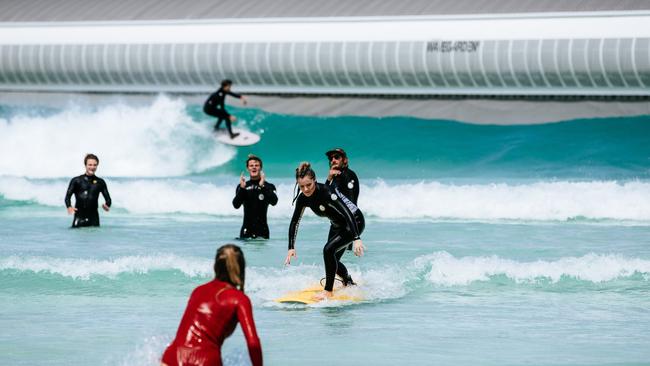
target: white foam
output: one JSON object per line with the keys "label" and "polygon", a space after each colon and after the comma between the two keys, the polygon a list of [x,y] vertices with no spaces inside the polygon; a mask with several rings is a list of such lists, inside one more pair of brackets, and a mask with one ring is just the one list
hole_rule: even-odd
{"label": "white foam", "polygon": [[569,278],[596,283],[601,283],[631,276],[635,274],[642,274],[646,280],[650,279],[650,260],[634,258],[627,258],[620,255],[600,255],[591,253],[580,257],[566,257],[551,261],[540,260],[529,262],[523,262],[501,258],[497,256],[475,257],[465,257],[457,258],[446,252],[437,252],[430,255],[419,257],[414,262],[414,268],[421,270],[427,269],[426,277],[432,284],[443,286],[450,286],[467,285],[473,282],[482,281],[489,281],[492,276],[504,276],[517,283],[533,283],[541,280],[556,283],[565,278]]}
{"label": "white foam", "polygon": [[[0,270],[11,270],[15,271],[54,274],[77,280],[88,280],[96,276],[115,278],[121,274],[148,274],[154,271],[179,271],[190,277],[203,277],[207,280],[213,277],[212,260],[166,254],[148,256],[125,256],[112,259],[98,260],[92,259],[12,256],[0,258]],[[256,303],[268,306],[276,306],[273,300],[289,292],[315,285],[324,275],[324,268],[320,265],[301,264],[287,267],[268,267],[248,266],[246,273],[246,291]],[[364,296],[369,300],[378,300],[401,297],[405,292],[404,283],[409,276],[405,273],[401,273],[399,269],[362,271],[350,267],[350,272],[356,281],[363,284]],[[401,281],[393,281],[394,277]]]}
{"label": "white foam", "polygon": [[571,182],[542,182],[518,185],[506,184],[482,184],[462,185],[444,184],[436,182],[409,184],[389,185],[381,181],[373,187],[362,189],[358,204],[365,213],[388,219],[413,218],[490,220],[499,219],[526,220],[566,220],[578,217],[594,219],[634,220],[645,221],[650,220],[650,184],[645,182],[633,182],[619,183],[615,181]]}
{"label": "white foam", "polygon": [[[518,220],[561,221],[579,218],[602,220],[628,220],[638,222],[650,222],[650,183],[638,181],[621,183],[612,181],[576,182],[541,182],[521,185],[497,184],[454,185],[435,182],[389,185],[381,180],[374,184],[362,186],[359,205],[366,216],[387,219]],[[115,207],[134,213],[152,214],[179,213],[216,215],[239,217],[242,211],[233,209],[232,203],[237,179],[233,177],[233,184],[225,186],[208,183],[199,183],[186,179],[111,180],[107,181]],[[0,195],[12,200],[33,201],[42,205],[61,206],[67,185],[67,180],[47,181],[32,180],[24,178],[0,177]],[[293,211],[291,204],[293,184],[277,184],[279,204],[269,209],[269,216],[273,218],[290,218]]]}
{"label": "white foam", "polygon": [[[284,268],[255,267],[247,271],[247,292],[256,303],[266,306],[281,307],[286,305],[276,304],[273,300],[294,291],[317,285],[324,276],[324,267],[320,265],[310,265],[303,264]],[[362,270],[353,266],[347,265],[350,273],[356,282],[362,286],[346,289],[350,295],[363,297],[367,301],[377,301],[398,298],[406,293],[405,283],[409,277],[398,268]],[[347,302],[330,301],[318,304],[314,306],[339,306],[347,304]]]}
{"label": "white foam", "polygon": [[190,277],[201,276],[206,277],[212,274],[212,261],[204,259],[181,257],[169,254],[149,256],[127,256],[104,260],[71,258],[29,257],[10,256],[5,258],[0,258],[0,270],[6,270],[29,271],[39,273],[51,273],[75,279],[87,280],[94,276],[104,276],[112,278],[120,274],[128,273],[145,274],[152,271],[177,270]]}
{"label": "white foam", "polygon": [[70,106],[61,112],[47,117],[20,115],[8,119],[0,119],[0,175],[28,177],[68,177],[83,173],[83,158],[86,153],[94,153],[100,157],[99,176],[145,177],[180,176],[202,171],[221,165],[233,158],[236,152],[233,148],[218,144],[212,137],[209,125],[194,122],[186,112],[186,105],[182,100],[159,96],[151,105],[129,106],[125,104],[112,104],[91,111],[78,106]]}
{"label": "white foam", "polygon": [[[123,366],[159,366],[162,355],[169,344],[172,340],[170,336],[152,336],[146,338],[136,346],[132,351],[121,357],[119,363],[112,360],[108,360],[107,364],[117,364]],[[239,347],[231,347],[228,349],[222,349],[222,364],[225,366],[251,366],[250,357],[246,349]],[[234,336],[241,336],[239,333]],[[237,332],[240,333],[239,329]]]}
{"label": "white foam", "polygon": [[153,336],[145,339],[142,343],[135,347],[133,351],[126,354],[118,364],[122,366],[159,366],[163,352],[172,339],[168,337],[158,336]]}

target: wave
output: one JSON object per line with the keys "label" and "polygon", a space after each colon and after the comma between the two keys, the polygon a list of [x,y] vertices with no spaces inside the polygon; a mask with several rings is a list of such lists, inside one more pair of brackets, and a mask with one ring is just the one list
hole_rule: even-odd
{"label": "wave", "polygon": [[[639,222],[650,222],[650,183],[641,181],[622,182],[610,181],[575,182],[540,182],[528,184],[474,184],[460,185],[431,182],[392,184],[379,180],[361,187],[359,205],[366,216],[384,219],[520,220],[543,221],[561,221],[581,219],[596,220],[625,220]],[[197,182],[185,179],[152,179],[148,180],[118,180],[108,181],[115,208],[138,214],[202,214],[239,217],[242,213],[231,206],[235,185],[226,186]],[[68,181],[44,181],[10,177],[0,177],[0,195],[6,200],[34,202],[41,205],[61,207]],[[293,184],[277,184],[280,202],[269,210],[270,218],[289,218],[293,210],[291,203]]]}
{"label": "wave", "polygon": [[53,274],[77,280],[87,280],[97,276],[113,278],[123,274],[145,274],[156,271],[177,271],[191,277],[202,276],[208,276],[211,271],[212,264],[210,260],[182,257],[170,254],[168,255],[140,256],[128,256],[105,260],[91,259],[11,256],[0,259],[0,270],[10,270],[24,272],[44,273]]}
{"label": "wave", "polygon": [[[617,286],[613,281],[624,280],[650,282],[650,260],[627,257],[615,254],[598,254],[590,253],[580,257],[565,257],[553,260],[521,261],[493,256],[476,256],[456,257],[444,251],[417,257],[404,265],[392,264],[363,269],[353,265],[349,268],[353,277],[362,286],[354,291],[361,291],[368,301],[381,301],[400,298],[417,289],[428,286],[445,287],[463,287],[478,283],[494,283],[502,285],[504,278],[514,286],[540,285],[544,288],[577,281],[585,286],[607,283]],[[26,257],[12,256],[0,259],[0,272],[15,272],[42,275],[55,275],[77,281],[86,281],[100,277],[112,280],[123,280],[125,275],[151,276],[155,273],[181,273],[188,277],[210,279],[212,275],[212,260],[163,254],[148,256],[129,256],[103,260],[39,257]],[[256,303],[266,306],[277,306],[272,300],[288,292],[314,285],[323,275],[324,271],[321,265],[301,264],[284,268],[257,266],[247,267],[247,292]]]}
{"label": "wave", "polygon": [[441,120],[424,120],[402,117],[373,118],[340,116],[336,117],[296,116],[267,113],[258,109],[229,107],[238,118],[239,125],[264,134],[262,141],[253,147],[236,149],[216,143],[210,132],[212,118],[205,116],[200,105],[188,104],[181,99],[160,96],[147,103],[126,99],[121,103],[110,101],[82,105],[75,101],[57,110],[30,105],[21,108],[0,105],[0,174],[23,177],[67,177],[82,172],[81,159],[86,152],[96,152],[102,160],[98,175],[118,177],[174,177],[195,174],[238,174],[243,167],[248,151],[263,156],[267,170],[277,176],[290,178],[299,161],[310,160],[319,173],[328,169],[323,152],[333,146],[343,146],[349,153],[352,166],[361,177],[377,177],[385,179],[416,179],[437,180],[450,178],[580,179],[584,180],[647,179],[650,175],[647,162],[650,155],[650,124],[647,116],[566,121],[561,123],[505,126],[473,125]]}
{"label": "wave", "polygon": [[581,257],[566,257],[551,261],[540,260],[529,262],[521,262],[496,256],[472,257],[465,257],[457,258],[446,252],[439,252],[417,258],[413,264],[414,268],[426,269],[425,278],[434,285],[447,286],[453,286],[468,285],[475,282],[489,281],[498,276],[502,276],[518,284],[544,282],[557,283],[566,279],[570,279],[594,283],[601,283],[629,277],[639,274],[643,276],[645,281],[650,280],[650,260],[626,257],[618,255],[602,255],[590,253]]}
{"label": "wave", "polygon": [[91,109],[73,105],[55,113],[47,115],[19,114],[0,118],[0,175],[43,178],[72,176],[83,172],[83,158],[86,153],[94,153],[100,157],[100,167],[98,172],[100,176],[147,177],[181,176],[207,170],[224,164],[235,156],[235,149],[217,143],[212,137],[209,125],[195,123],[186,110],[188,106],[181,100],[160,96],[149,105],[133,106],[125,104],[112,104]]}

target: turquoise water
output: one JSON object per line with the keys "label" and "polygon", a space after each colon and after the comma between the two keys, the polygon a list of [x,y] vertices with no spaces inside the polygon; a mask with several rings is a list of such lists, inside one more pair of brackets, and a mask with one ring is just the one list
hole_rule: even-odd
{"label": "turquoise water", "polygon": [[[494,365],[650,365],[650,116],[585,120],[530,126],[478,126],[454,122],[405,118],[323,118],[276,115],[250,109],[233,109],[246,127],[263,135],[261,144],[239,150],[217,144],[210,135],[211,122],[201,116],[200,107],[162,96],[149,104],[66,105],[59,108],[1,106],[0,111],[0,330],[0,359],[4,364],[85,365],[154,365],[175,331],[191,289],[210,279],[212,259],[217,246],[234,240],[242,217],[230,204],[247,153],[262,155],[268,179],[277,185],[281,202],[270,210],[271,241],[242,244],[248,260],[247,294],[251,297],[267,365],[333,364]],[[368,250],[364,258],[343,257],[368,301],[356,304],[335,302],[309,307],[279,305],[271,301],[288,291],[311,285],[323,275],[321,251],[329,225],[309,213],[300,228],[295,266],[283,268],[293,186],[292,171],[301,160],[313,161],[320,177],[327,173],[323,152],[334,145],[345,147],[362,182],[359,205],[366,215],[367,225],[363,238]],[[94,152],[101,158],[98,174],[106,179],[115,205],[98,229],[72,230],[62,202],[69,177],[83,173],[81,159],[86,152]],[[239,331],[225,343],[225,364],[246,365],[249,357]]]}

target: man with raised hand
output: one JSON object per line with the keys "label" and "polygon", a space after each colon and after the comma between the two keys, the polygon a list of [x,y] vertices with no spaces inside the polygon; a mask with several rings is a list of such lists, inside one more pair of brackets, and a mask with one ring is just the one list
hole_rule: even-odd
{"label": "man with raised hand", "polygon": [[[100,222],[98,210],[98,201],[100,192],[104,198],[105,202],[101,207],[108,213],[112,202],[105,181],[95,175],[98,166],[99,160],[97,156],[93,154],[87,154],[84,159],[85,173],[71,179],[65,197],[65,203],[69,214],[74,214],[72,228],[95,226],[100,226]],[[71,199],[73,194],[75,197],[75,206],[72,208]]]}
{"label": "man with raised hand", "polygon": [[250,154],[246,162],[246,167],[249,173],[249,181],[246,180],[243,171],[240,177],[240,182],[236,190],[236,195],[233,200],[233,206],[237,209],[244,205],[244,213],[243,224],[240,231],[240,239],[250,239],[261,238],[268,239],[270,235],[267,220],[267,213],[269,204],[275,206],[278,200],[275,186],[267,181],[264,173],[262,169],[263,165],[262,161],[259,157]]}

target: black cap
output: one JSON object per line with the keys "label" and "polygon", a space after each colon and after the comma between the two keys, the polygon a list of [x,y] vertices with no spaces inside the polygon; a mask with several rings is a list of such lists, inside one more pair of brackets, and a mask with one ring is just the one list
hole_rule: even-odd
{"label": "black cap", "polygon": [[335,154],[339,154],[343,157],[347,157],[347,155],[345,151],[341,148],[333,148],[326,152],[325,155],[329,158],[327,159],[331,159],[331,156]]}

